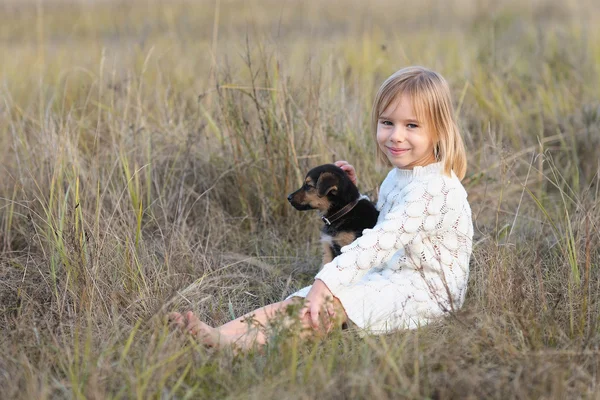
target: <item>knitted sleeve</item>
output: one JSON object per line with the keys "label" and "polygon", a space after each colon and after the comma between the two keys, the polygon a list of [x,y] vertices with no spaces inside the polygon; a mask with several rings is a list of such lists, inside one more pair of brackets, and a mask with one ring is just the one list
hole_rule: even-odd
{"label": "knitted sleeve", "polygon": [[371,229],[365,229],[362,236],[341,250],[342,254],[323,267],[316,277],[324,282],[334,295],[338,289],[354,284],[373,268],[387,269],[385,275],[404,268],[442,270],[445,264],[464,263],[464,257],[459,260],[460,255],[455,244],[460,231],[472,236],[472,223],[465,192],[459,181],[443,176],[430,176],[426,178],[415,179],[403,188],[394,188],[387,193],[378,205],[383,212],[376,226]]}

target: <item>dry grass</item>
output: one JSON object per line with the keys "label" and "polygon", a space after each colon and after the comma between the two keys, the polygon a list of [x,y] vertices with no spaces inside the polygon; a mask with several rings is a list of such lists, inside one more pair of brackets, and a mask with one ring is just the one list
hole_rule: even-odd
{"label": "dry grass", "polygon": [[[0,180],[0,386],[2,398],[363,398],[597,398],[600,394],[599,278],[598,150],[600,143],[600,13],[593,1],[535,1],[531,3],[454,0],[440,5],[435,1],[199,1],[51,1],[2,2],[0,9],[0,143],[3,150]],[[161,318],[166,310],[193,308],[209,323],[219,324],[269,302],[277,301],[310,281],[318,266],[317,221],[307,214],[293,213],[285,198],[311,166],[343,158],[355,163],[363,192],[375,190],[386,172],[375,168],[373,143],[368,133],[369,108],[376,88],[387,75],[406,64],[423,64],[441,72],[451,84],[470,158],[466,184],[477,228],[466,307],[451,318],[420,330],[362,339],[348,331],[321,342],[301,344],[278,331],[264,353],[235,357],[227,351],[211,352],[169,333]]]}

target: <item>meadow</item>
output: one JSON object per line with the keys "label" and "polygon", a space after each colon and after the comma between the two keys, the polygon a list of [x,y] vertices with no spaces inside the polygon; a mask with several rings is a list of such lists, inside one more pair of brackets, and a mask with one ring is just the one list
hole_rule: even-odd
{"label": "meadow", "polygon": [[[0,398],[44,399],[49,398],[336,398],[437,398],[600,398],[599,160],[600,148],[600,10],[595,1],[389,0],[282,0],[129,0],[5,0],[0,7]],[[415,330],[362,338],[353,331],[336,332],[325,340],[300,342],[287,332],[275,329],[265,351],[236,355],[229,350],[207,349],[171,331],[163,318],[168,311],[194,309],[208,324],[220,324],[285,296],[312,282],[320,261],[318,215],[293,211],[286,199],[312,166],[345,158],[357,167],[360,191],[373,196],[388,170],[377,165],[369,123],[371,102],[383,79],[407,65],[426,65],[448,79],[468,154],[468,171],[463,183],[469,194],[475,230],[468,294],[463,308],[443,321]]]}

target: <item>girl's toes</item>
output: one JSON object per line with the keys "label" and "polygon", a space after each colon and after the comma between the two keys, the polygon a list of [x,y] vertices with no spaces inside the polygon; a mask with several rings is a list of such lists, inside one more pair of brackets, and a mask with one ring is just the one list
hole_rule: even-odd
{"label": "girl's toes", "polygon": [[181,329],[185,327],[185,323],[183,315],[177,312],[170,312],[167,317],[168,319],[169,325],[173,326],[173,327]]}

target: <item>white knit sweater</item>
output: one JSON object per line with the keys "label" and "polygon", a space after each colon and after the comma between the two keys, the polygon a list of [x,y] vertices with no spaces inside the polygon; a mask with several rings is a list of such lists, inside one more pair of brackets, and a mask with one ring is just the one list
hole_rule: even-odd
{"label": "white knit sweater", "polygon": [[[400,329],[413,328],[424,325],[436,318],[461,307],[466,292],[473,233],[472,217],[466,191],[454,173],[449,177],[443,174],[443,163],[436,163],[421,167],[416,167],[412,170],[392,169],[381,185],[377,206],[380,213],[376,226],[371,229],[365,229],[361,237],[341,249],[342,254],[323,267],[316,277],[324,282],[335,297],[339,299],[351,321],[367,333],[381,334]],[[305,297],[311,287],[309,286],[289,296]]]}

